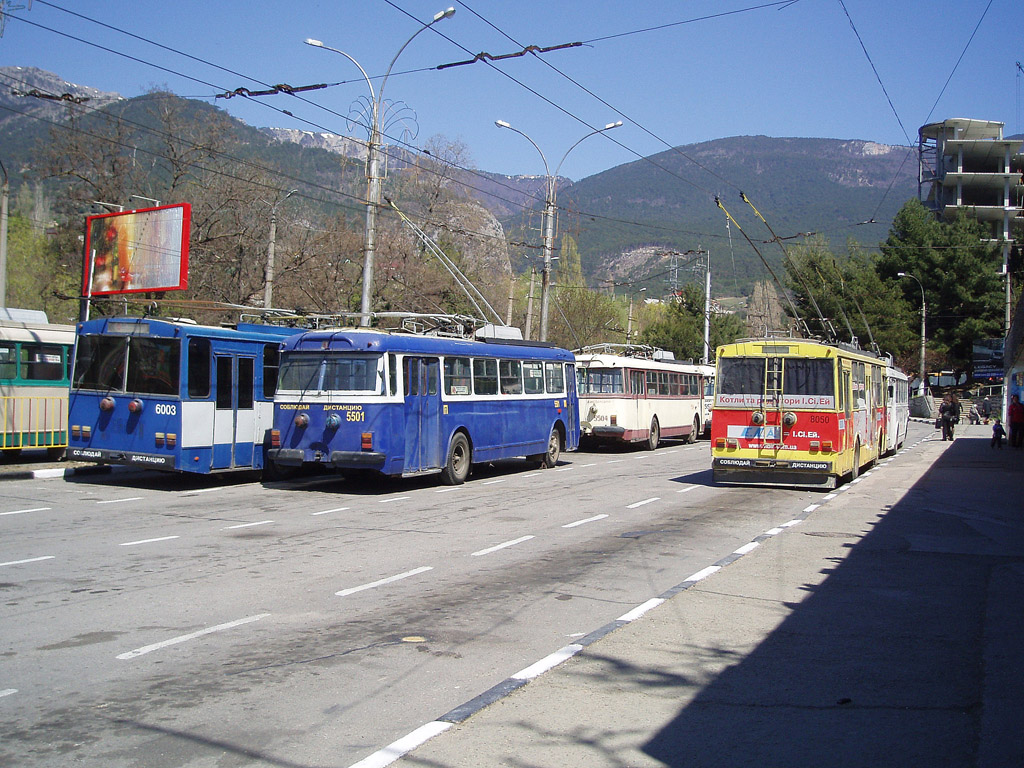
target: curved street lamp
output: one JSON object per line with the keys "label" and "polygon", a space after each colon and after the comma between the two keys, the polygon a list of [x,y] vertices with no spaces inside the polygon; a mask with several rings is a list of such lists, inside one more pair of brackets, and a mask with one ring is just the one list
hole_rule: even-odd
{"label": "curved street lamp", "polygon": [[921,320],[920,343],[920,388],[919,392],[922,397],[926,394],[926,363],[925,359],[926,345],[926,305],[924,288],[920,280],[915,276],[909,273],[903,272],[898,272],[896,276],[910,278],[917,282],[921,291]]}
{"label": "curved street lamp", "polygon": [[393,57],[376,92],[370,78],[362,66],[349,54],[312,38],[304,40],[306,44],[334,52],[348,59],[360,70],[370,91],[371,121],[367,151],[367,180],[368,184],[365,231],[363,280],[360,311],[360,326],[369,326],[372,295],[374,261],[376,246],[376,227],[377,213],[382,195],[382,177],[380,171],[381,121],[381,109],[383,92],[393,67],[397,59],[414,38],[437,22],[455,15],[455,7],[450,7],[435,14],[431,21],[425,23],[408,38]]}
{"label": "curved street lamp", "polygon": [[544,218],[544,258],[542,272],[542,282],[540,340],[546,342],[548,333],[548,317],[551,264],[554,241],[554,228],[556,212],[556,180],[561,166],[570,152],[583,141],[591,136],[622,126],[622,120],[606,124],[603,128],[595,129],[586,134],[569,147],[557,165],[553,174],[550,171],[547,159],[543,152],[530,136],[503,120],[495,120],[495,126],[515,132],[527,139],[539,153],[544,164],[546,179],[546,198]]}

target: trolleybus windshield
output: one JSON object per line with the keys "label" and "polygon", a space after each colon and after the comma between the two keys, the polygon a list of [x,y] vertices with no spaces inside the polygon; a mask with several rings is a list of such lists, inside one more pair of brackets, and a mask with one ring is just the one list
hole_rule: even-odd
{"label": "trolleybus windshield", "polygon": [[[833,407],[835,400],[835,370],[833,360],[817,358],[721,358],[719,366],[719,374],[716,387],[717,396],[750,396],[763,397],[780,389],[785,401],[794,405],[818,405]],[[803,397],[811,398],[805,402],[799,401]]]}
{"label": "trolleybus windshield", "polygon": [[132,337],[84,335],[79,338],[75,365],[74,386],[79,389],[91,389],[109,392],[127,392],[156,395],[178,395],[180,363],[180,340],[157,337]]}
{"label": "trolleybus windshield", "polygon": [[283,391],[373,394],[383,394],[382,355],[306,355],[293,353],[282,360],[280,371],[279,390]]}

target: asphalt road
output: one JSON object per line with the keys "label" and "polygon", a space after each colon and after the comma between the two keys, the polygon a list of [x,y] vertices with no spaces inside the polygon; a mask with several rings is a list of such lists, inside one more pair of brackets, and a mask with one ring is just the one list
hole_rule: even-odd
{"label": "asphalt road", "polygon": [[668,443],[657,450],[566,454],[557,468],[530,472],[518,461],[476,470],[465,486],[442,487],[436,477],[357,484],[328,476],[262,485],[251,476],[195,478],[147,472],[3,482],[0,493],[0,764],[14,766],[188,766],[348,766],[657,595],[819,500],[822,492],[714,487],[711,483],[707,442],[691,446]]}

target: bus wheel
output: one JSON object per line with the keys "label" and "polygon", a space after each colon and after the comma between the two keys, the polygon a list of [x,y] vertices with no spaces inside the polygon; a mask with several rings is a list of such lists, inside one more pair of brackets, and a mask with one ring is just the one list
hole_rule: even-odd
{"label": "bus wheel", "polygon": [[700,428],[699,418],[695,416],[693,424],[693,429],[691,433],[688,438],[687,442],[692,444],[697,442],[699,432]]}
{"label": "bus wheel", "polygon": [[658,447],[660,440],[660,425],[657,417],[654,417],[651,424],[647,446],[647,450],[654,450]]}
{"label": "bus wheel", "polygon": [[858,441],[856,445],[854,453],[853,466],[850,475],[850,480],[852,481],[858,479],[860,472],[860,467],[861,447]]}
{"label": "bus wheel", "polygon": [[464,483],[469,474],[471,461],[471,453],[468,440],[464,434],[460,432],[453,437],[449,450],[446,463],[442,470],[442,482],[447,485],[458,485]]}

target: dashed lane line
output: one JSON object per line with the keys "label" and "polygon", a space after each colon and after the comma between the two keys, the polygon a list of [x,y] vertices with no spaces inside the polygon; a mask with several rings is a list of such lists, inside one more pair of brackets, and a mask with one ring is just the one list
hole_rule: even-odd
{"label": "dashed lane line", "polygon": [[335,594],[342,597],[395,582],[432,570],[432,566],[423,566],[392,576],[369,583],[335,592]]}
{"label": "dashed lane line", "polygon": [[506,548],[511,547],[532,539],[536,537],[532,535],[528,535],[512,540],[475,552],[471,553],[471,556],[477,557],[486,555]]}
{"label": "dashed lane line", "polygon": [[218,625],[149,645],[120,654],[116,658],[120,660],[132,659],[169,646],[182,643],[203,636],[257,621],[270,616],[268,612]]}

